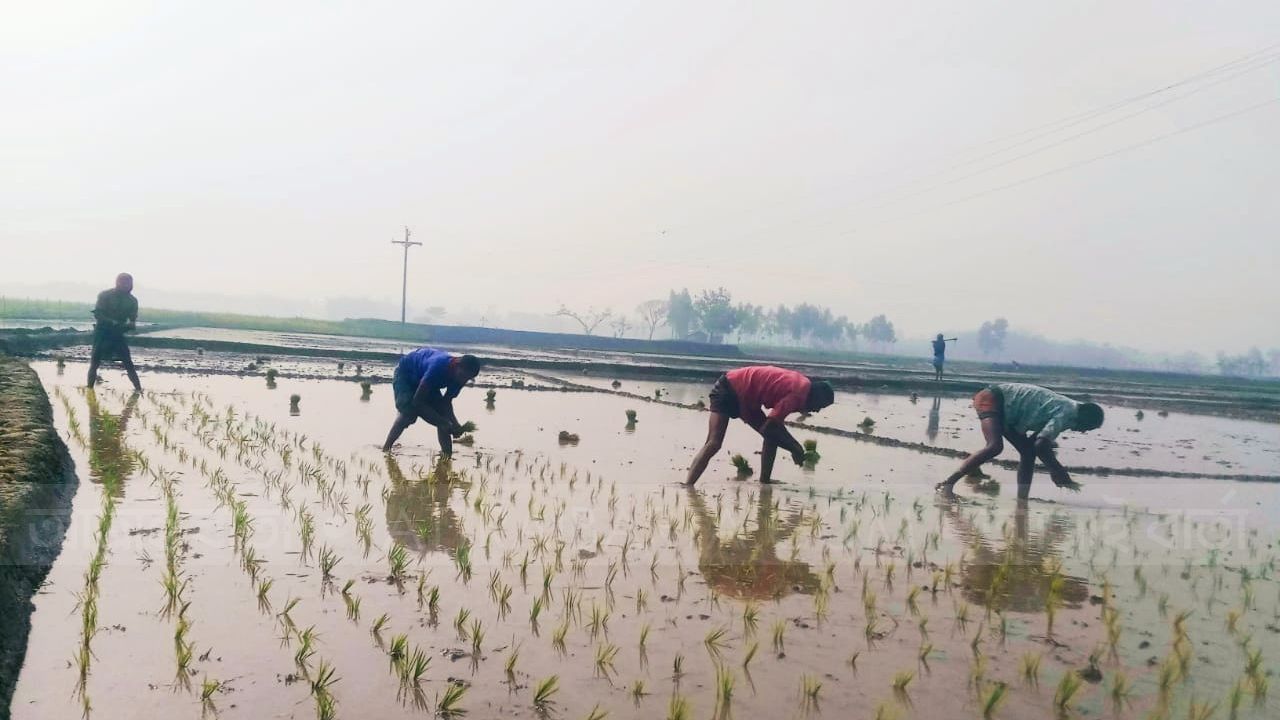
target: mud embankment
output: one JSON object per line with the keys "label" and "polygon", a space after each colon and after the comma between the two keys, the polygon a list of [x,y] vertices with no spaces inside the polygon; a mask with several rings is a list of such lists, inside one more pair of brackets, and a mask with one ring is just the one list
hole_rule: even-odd
{"label": "mud embankment", "polygon": [[10,700],[24,659],[30,627],[31,599],[60,551],[70,517],[70,502],[77,485],[67,450],[54,429],[50,402],[35,372],[24,363],[0,355],[0,720],[10,718]]}

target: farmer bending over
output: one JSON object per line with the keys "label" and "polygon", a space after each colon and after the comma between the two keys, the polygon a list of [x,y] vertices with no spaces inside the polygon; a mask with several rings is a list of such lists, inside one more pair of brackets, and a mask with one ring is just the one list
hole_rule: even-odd
{"label": "farmer bending over", "polygon": [[402,357],[395,369],[392,386],[395,405],[399,414],[392,426],[383,446],[383,451],[389,451],[403,432],[419,418],[436,427],[441,451],[445,455],[451,455],[453,438],[460,437],[464,431],[453,410],[452,401],[466,384],[477,376],[480,368],[480,360],[472,355],[453,356],[440,350],[424,347],[413,351]]}
{"label": "farmer bending over", "polygon": [[[795,371],[771,366],[750,366],[733,370],[718,378],[710,393],[710,415],[708,435],[704,446],[698,451],[688,472],[686,485],[693,486],[706,469],[709,461],[721,448],[730,419],[740,418],[763,436],[760,482],[769,483],[778,446],[790,452],[795,463],[802,466],[804,459],[804,448],[785,428],[785,417],[798,411],[815,412],[834,403],[833,387],[825,381],[815,381]],[[771,408],[767,417],[761,408]]]}
{"label": "farmer bending over", "polygon": [[1054,454],[1055,438],[1062,432],[1071,430],[1083,432],[1101,427],[1104,420],[1103,408],[1091,402],[1081,403],[1042,387],[1028,384],[1010,383],[993,385],[978,392],[973,399],[987,447],[970,455],[954,473],[937,486],[938,490],[950,494],[956,482],[1003,452],[1003,440],[1008,440],[1020,453],[1017,477],[1019,499],[1028,497],[1036,460],[1040,459],[1048,469],[1052,480],[1058,487],[1073,489],[1078,488]]}
{"label": "farmer bending over", "polygon": [[138,311],[138,300],[132,295],[133,279],[129,273],[121,273],[116,278],[115,287],[103,291],[99,294],[92,313],[96,320],[87,380],[88,387],[93,388],[98,378],[97,371],[101,362],[119,359],[136,391],[141,391],[141,384],[124,334],[135,329]]}

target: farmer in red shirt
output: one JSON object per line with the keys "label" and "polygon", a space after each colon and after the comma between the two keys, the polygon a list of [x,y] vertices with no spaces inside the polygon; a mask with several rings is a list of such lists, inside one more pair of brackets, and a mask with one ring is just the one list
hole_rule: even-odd
{"label": "farmer in red shirt", "polygon": [[[709,461],[720,449],[731,418],[740,418],[763,436],[760,482],[769,483],[776,452],[779,445],[790,452],[795,463],[802,466],[804,458],[803,446],[785,429],[785,417],[794,412],[815,412],[834,403],[834,390],[828,382],[813,380],[795,371],[771,366],[750,366],[730,371],[717,380],[710,393],[710,419],[707,441],[695,456],[687,476],[686,485],[693,486],[706,469]],[[771,409],[767,417],[762,408]]]}

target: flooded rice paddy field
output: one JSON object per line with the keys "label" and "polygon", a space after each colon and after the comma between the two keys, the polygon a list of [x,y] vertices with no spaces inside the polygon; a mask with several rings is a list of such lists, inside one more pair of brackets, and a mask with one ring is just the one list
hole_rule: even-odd
{"label": "flooded rice paddy field", "polygon": [[[1280,426],[1266,422],[1174,412],[1143,411],[1141,419],[1134,408],[1102,404],[1108,416],[1104,428],[1085,434],[1066,433],[1060,438],[1062,462],[1116,468],[1138,468],[1214,474],[1276,475],[1280,470]],[[867,417],[874,421],[873,434],[938,447],[971,451],[981,447],[984,441],[969,397],[919,395],[914,402],[908,395],[836,392],[836,404],[801,422],[855,432]],[[648,398],[659,392],[664,399],[683,404],[707,403],[710,384],[633,380],[620,380],[617,390]],[[612,378],[561,374],[558,380],[614,391]]]}
{"label": "flooded rice paddy field", "polygon": [[[393,417],[389,386],[375,385],[368,400],[350,380],[281,378],[269,389],[261,377],[174,373],[144,375],[148,393],[135,397],[114,367],[95,394],[82,389],[84,364],[38,364],[81,480],[64,549],[37,599],[29,650],[12,707],[16,718],[157,716],[286,717],[698,717],[1275,717],[1269,686],[1280,654],[1280,585],[1274,579],[1280,511],[1272,483],[1086,477],[1082,493],[1066,494],[1039,479],[1027,504],[1012,500],[1012,473],[995,467],[982,487],[962,486],[957,502],[935,498],[932,487],[955,460],[800,430],[797,437],[817,440],[821,459],[808,470],[779,463],[778,486],[736,478],[727,455],[740,452],[759,468],[755,434],[738,423],[696,490],[677,485],[705,433],[706,413],[607,393],[549,393],[500,388],[490,409],[480,388],[463,391],[458,416],[476,421],[475,443],[446,463],[434,454],[434,431],[416,424],[391,456],[377,450]],[[885,433],[902,430],[868,399],[861,400]],[[561,429],[580,436],[572,445],[557,440]]]}

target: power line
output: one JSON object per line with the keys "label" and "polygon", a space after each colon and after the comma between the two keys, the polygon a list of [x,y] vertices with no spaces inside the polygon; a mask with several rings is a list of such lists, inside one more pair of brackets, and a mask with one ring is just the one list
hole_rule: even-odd
{"label": "power line", "polygon": [[[1031,137],[979,156],[951,163],[945,167],[915,178],[872,191],[870,195],[850,201],[843,209],[864,206],[889,193],[908,190],[924,182],[943,177],[961,168],[996,157],[1014,149],[1149,98],[1235,70],[1233,74],[1168,100],[1148,106],[1141,110],[1068,138],[1057,141],[1038,149],[987,169],[993,169],[1111,126],[1152,109],[1183,99],[1201,91],[1270,65],[1280,60],[1280,43],[1274,43],[1260,49],[1185,77],[1169,84],[1035,127],[986,141],[957,152],[953,157],[990,145],[1006,142],[1033,133]],[[922,190],[914,190],[896,199],[884,200],[871,208],[876,209],[912,196],[981,174],[987,170],[980,170],[961,178],[942,181]],[[777,207],[791,201],[778,201],[767,206]],[[673,229],[694,225],[664,226]],[[757,235],[763,231],[758,230],[747,235]]]}
{"label": "power line", "polygon": [[[1148,146],[1169,138],[1197,130],[1259,110],[1280,101],[1280,96],[1188,126],[1098,155],[1062,166],[1005,184],[993,187],[937,205],[872,224],[868,227],[878,226],[899,219],[903,219],[977,199],[991,194],[1023,185],[1034,181]],[[856,233],[857,229],[848,232]]]}

